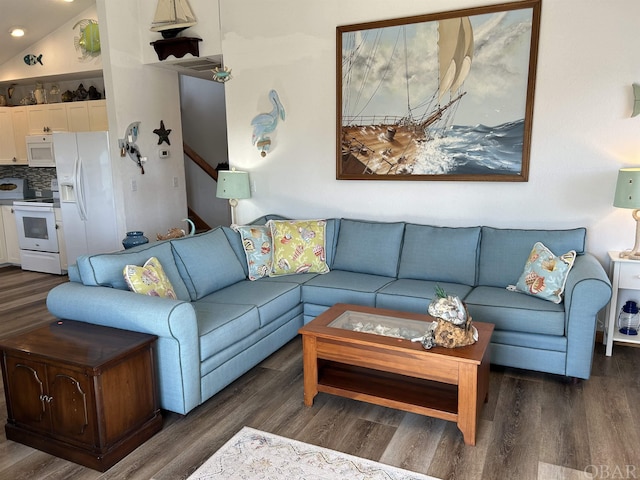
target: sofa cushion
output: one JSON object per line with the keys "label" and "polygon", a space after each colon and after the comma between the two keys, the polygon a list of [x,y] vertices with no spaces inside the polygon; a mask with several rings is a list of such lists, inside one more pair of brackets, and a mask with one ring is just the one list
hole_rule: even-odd
{"label": "sofa cushion", "polygon": [[273,244],[273,255],[271,276],[305,273],[325,273],[330,271],[326,261],[325,230],[326,220],[271,220],[266,225],[270,227]]}
{"label": "sofa cushion", "polygon": [[576,252],[572,250],[560,256],[555,256],[542,242],[537,242],[534,246],[525,264],[524,270],[516,286],[517,290],[530,295],[556,303],[561,303],[567,277],[575,261]]}
{"label": "sofa cushion", "polygon": [[203,234],[171,240],[178,270],[188,290],[192,300],[196,300],[202,297],[246,278],[243,267],[230,245],[225,234],[221,228],[217,228]]}
{"label": "sofa cushion", "polygon": [[317,276],[302,285],[302,301],[306,303],[331,306],[337,303],[348,303],[369,306],[375,306],[375,296],[377,291],[395,279],[388,277],[337,270],[333,270],[327,274]]}
{"label": "sofa cushion", "polygon": [[271,282],[260,280],[253,282],[247,280],[233,284],[204,297],[199,301],[214,304],[234,304],[255,306],[258,310],[261,328],[270,323],[300,304],[301,295],[300,287],[297,283],[277,282]]}
{"label": "sofa cushion", "polygon": [[167,276],[173,287],[178,299],[186,301],[191,300],[189,292],[178,270],[172,251],[171,244],[167,242],[158,242],[143,245],[119,252],[82,256],[78,257],[77,264],[79,275],[84,285],[93,286],[105,286],[128,291],[128,286],[123,275],[124,265],[142,265],[151,257],[155,257],[160,261]]}
{"label": "sofa cushion", "polygon": [[334,261],[332,267],[334,269],[390,277],[396,277],[398,270],[398,266],[405,223],[384,223],[368,221],[341,219],[340,224]]}
{"label": "sofa cushion", "polygon": [[495,324],[495,329],[549,335],[565,335],[565,314],[563,305],[550,302],[537,298],[497,287],[490,287],[480,286],[475,288],[463,299],[474,321],[486,322]]}
{"label": "sofa cushion", "polygon": [[247,267],[247,275],[250,281],[254,281],[258,279],[269,275],[272,264],[272,241],[270,228],[264,225],[257,225],[245,226],[233,225],[232,229],[239,233],[242,240],[242,244],[245,255]]}
{"label": "sofa cushion", "polygon": [[474,285],[476,280],[476,268],[480,242],[480,227],[454,228],[407,224],[405,228],[404,239],[401,254],[398,278],[418,279]]}
{"label": "sofa cushion", "polygon": [[580,228],[565,230],[532,230],[500,229],[489,227],[482,227],[478,277],[478,285],[501,287],[506,287],[517,282],[522,272],[523,261],[527,258],[535,242],[543,242],[551,251],[563,253],[574,249],[578,255],[584,253],[586,234],[586,228]]}
{"label": "sofa cushion", "polygon": [[133,265],[126,265],[123,272],[123,275],[130,290],[136,293],[152,296],[175,299],[177,298],[175,292],[160,263],[157,258],[151,257],[143,266]]}
{"label": "sofa cushion", "polygon": [[389,283],[378,291],[376,295],[376,307],[382,308],[426,314],[428,306],[432,299],[436,296],[435,291],[437,284],[441,287],[450,295],[456,295],[462,299],[472,290],[471,286],[464,285],[456,283],[438,282],[425,280],[407,279],[399,279]]}
{"label": "sofa cushion", "polygon": [[251,334],[259,328],[259,316],[257,308],[251,305],[223,304],[214,304],[200,301],[192,302],[197,318],[200,349],[200,360],[203,361],[245,338]]}

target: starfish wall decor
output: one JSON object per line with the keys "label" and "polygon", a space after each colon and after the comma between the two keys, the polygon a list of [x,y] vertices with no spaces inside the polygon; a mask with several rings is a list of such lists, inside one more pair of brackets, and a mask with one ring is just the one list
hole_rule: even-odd
{"label": "starfish wall decor", "polygon": [[159,137],[158,141],[158,145],[161,145],[165,140],[167,144],[170,145],[169,134],[170,134],[172,130],[170,129],[166,129],[163,120],[161,120],[160,123],[160,128],[156,129],[153,130],[153,133],[157,134]]}

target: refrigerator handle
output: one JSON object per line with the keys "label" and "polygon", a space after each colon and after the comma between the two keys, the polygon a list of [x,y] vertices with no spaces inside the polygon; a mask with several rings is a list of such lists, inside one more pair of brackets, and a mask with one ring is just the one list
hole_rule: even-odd
{"label": "refrigerator handle", "polygon": [[78,155],[75,160],[74,171],[74,181],[76,196],[76,204],[78,208],[79,214],[82,221],[86,221],[87,219],[84,194],[83,188],[82,173],[82,162]]}

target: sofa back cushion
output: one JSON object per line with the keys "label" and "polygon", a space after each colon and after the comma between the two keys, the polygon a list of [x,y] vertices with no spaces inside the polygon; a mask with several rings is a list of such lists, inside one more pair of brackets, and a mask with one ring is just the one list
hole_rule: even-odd
{"label": "sofa back cushion", "polygon": [[454,228],[409,224],[405,228],[404,240],[400,260],[398,278],[403,278],[464,284],[475,286],[481,227]]}
{"label": "sofa back cushion", "polygon": [[332,269],[392,277],[396,278],[405,223],[382,223],[378,222],[341,219]]}
{"label": "sofa back cushion", "polygon": [[579,228],[563,230],[537,230],[503,229],[488,227],[482,227],[480,253],[478,285],[504,287],[512,284],[515,285],[523,271],[524,266],[535,243],[541,242],[557,255],[561,255],[571,250],[575,250],[577,254],[583,254],[585,250],[586,228]]}
{"label": "sofa back cushion", "polygon": [[178,270],[188,290],[192,300],[197,300],[213,292],[242,280],[246,278],[245,270],[231,246],[222,228],[217,228],[199,235],[179,238],[171,241]]}
{"label": "sofa back cushion", "polygon": [[190,300],[189,292],[178,270],[169,241],[145,244],[128,250],[110,253],[80,256],[77,260],[77,271],[83,284],[91,286],[105,286],[124,290],[128,290],[128,286],[124,278],[123,270],[126,265],[137,265],[142,266],[150,257],[156,257],[160,262],[175,292],[178,299],[188,301]]}

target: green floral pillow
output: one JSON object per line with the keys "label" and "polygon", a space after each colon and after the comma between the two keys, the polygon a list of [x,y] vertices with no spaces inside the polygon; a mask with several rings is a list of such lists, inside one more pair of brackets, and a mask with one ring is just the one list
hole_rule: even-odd
{"label": "green floral pillow", "polygon": [[174,289],[159,261],[156,257],[152,257],[147,260],[143,266],[133,265],[126,265],[123,270],[123,274],[126,282],[130,290],[136,293],[147,295],[173,299],[177,299]]}
{"label": "green floral pillow", "polygon": [[555,256],[542,242],[537,242],[534,246],[527,260],[522,274],[516,286],[517,290],[530,295],[550,301],[554,303],[561,303],[567,277],[574,263],[576,256],[576,252],[572,250],[560,256]]}
{"label": "green floral pillow", "polygon": [[249,280],[253,281],[269,275],[272,264],[272,243],[270,227],[257,225],[245,226],[239,226],[234,224],[230,227],[240,234],[249,272],[248,276]]}
{"label": "green floral pillow", "polygon": [[275,276],[302,273],[327,273],[329,268],[326,262],[325,237],[326,220],[271,220],[266,224],[270,227],[273,243],[273,262],[270,276]]}

